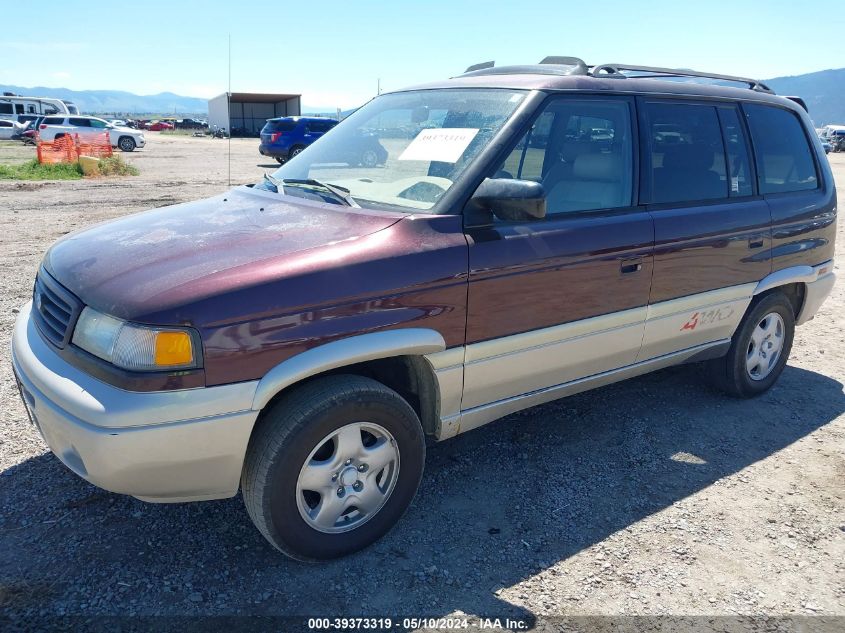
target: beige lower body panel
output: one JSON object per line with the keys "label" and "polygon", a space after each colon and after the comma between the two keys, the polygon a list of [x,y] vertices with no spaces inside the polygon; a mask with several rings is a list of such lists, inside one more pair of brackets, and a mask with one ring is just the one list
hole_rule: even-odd
{"label": "beige lower body panel", "polygon": [[456,434],[468,431],[515,412],[568,396],[654,371],[660,369],[682,363],[696,355],[704,352],[712,347],[722,345],[727,341],[717,341],[664,356],[637,363],[629,366],[576,380],[537,391],[463,411],[457,420],[449,426],[457,426]]}
{"label": "beige lower body panel", "polygon": [[441,398],[440,425],[436,432],[437,439],[448,438],[524,408],[683,362],[700,353],[730,340],[753,297],[757,283],[750,283],[710,291],[642,307],[456,348],[428,356],[438,380]]}
{"label": "beige lower body panel", "polygon": [[492,402],[545,388],[634,363],[642,341],[646,311],[643,307],[475,344],[467,347],[466,354],[462,410],[470,409]]}

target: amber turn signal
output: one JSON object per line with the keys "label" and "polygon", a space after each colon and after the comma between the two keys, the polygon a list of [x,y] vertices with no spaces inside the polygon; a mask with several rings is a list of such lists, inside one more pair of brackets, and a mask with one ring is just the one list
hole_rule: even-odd
{"label": "amber turn signal", "polygon": [[158,366],[177,366],[190,364],[193,360],[193,354],[191,337],[188,333],[184,332],[162,331],[157,333],[155,343],[155,364]]}

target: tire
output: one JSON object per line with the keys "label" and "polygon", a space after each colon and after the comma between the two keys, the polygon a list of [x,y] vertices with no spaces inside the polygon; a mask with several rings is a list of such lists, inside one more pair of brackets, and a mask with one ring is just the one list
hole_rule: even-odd
{"label": "tire", "polygon": [[132,152],[136,147],[135,140],[131,137],[123,136],[118,139],[118,146],[121,151],[126,152]]}
{"label": "tire", "polygon": [[707,362],[707,373],[711,384],[734,397],[749,398],[763,394],[776,382],[786,365],[793,341],[795,328],[795,315],[790,301],[781,292],[773,292],[753,303],[739,325],[726,356]]}
{"label": "tire", "polygon": [[361,165],[368,168],[375,168],[378,164],[378,157],[377,153],[373,150],[366,150],[361,154],[360,161]]}
{"label": "tire", "polygon": [[[315,561],[337,558],[365,548],[388,532],[404,514],[415,495],[421,479],[425,457],[424,433],[416,413],[396,392],[369,378],[347,375],[336,375],[316,379],[285,395],[264,414],[253,433],[247,452],[241,482],[243,496],[248,514],[261,533],[277,549],[297,561]],[[342,450],[342,446],[357,448],[357,452]]]}
{"label": "tire", "polygon": [[305,148],[302,146],[297,145],[292,148],[289,152],[289,159],[291,159],[303,151]]}

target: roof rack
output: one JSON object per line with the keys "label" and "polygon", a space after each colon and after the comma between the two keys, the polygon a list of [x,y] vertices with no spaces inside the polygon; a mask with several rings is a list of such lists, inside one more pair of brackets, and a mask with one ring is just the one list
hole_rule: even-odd
{"label": "roof rack", "polygon": [[703,78],[734,82],[746,84],[752,90],[774,94],[774,91],[761,81],[754,79],[736,76],[701,72],[692,70],[613,63],[592,66],[591,74],[596,77],[601,76],[609,77],[630,78],[622,72],[627,71],[649,73],[645,75],[638,75],[634,78],[686,77]]}
{"label": "roof rack", "polygon": [[491,68],[495,66],[495,61],[486,61],[488,62],[483,62],[469,66],[464,72],[466,73],[484,69]]}
{"label": "roof rack", "polygon": [[573,66],[574,68],[572,74],[588,74],[588,66],[583,60],[577,57],[569,56],[548,56],[539,62],[542,65],[558,65]]}
{"label": "roof rack", "polygon": [[[538,63],[542,66],[567,66],[566,73],[554,73],[557,74],[588,75],[588,66],[582,59],[571,56],[547,56]],[[495,67],[495,61],[488,61],[469,66],[463,73],[467,73],[491,69]],[[527,69],[531,66],[516,66],[512,67],[505,67],[515,71],[528,72]]]}
{"label": "roof rack", "polygon": [[[616,63],[611,63],[589,66],[581,58],[570,56],[547,56],[536,65],[518,66],[508,66],[494,69],[495,61],[482,62],[468,67],[463,73],[485,74],[532,73],[570,75],[591,75],[595,77],[628,79],[637,78],[650,78],[683,77],[711,79],[745,84],[752,90],[774,94],[774,91],[760,80],[736,76],[702,72],[692,70]],[[625,71],[629,72],[646,73],[633,76],[625,75]],[[550,67],[543,70],[543,66]]]}

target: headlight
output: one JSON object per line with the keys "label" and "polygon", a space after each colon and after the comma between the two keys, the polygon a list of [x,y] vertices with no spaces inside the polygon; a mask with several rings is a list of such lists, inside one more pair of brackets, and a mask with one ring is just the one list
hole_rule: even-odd
{"label": "headlight", "polygon": [[87,306],[82,312],[75,327],[72,339],[73,344],[88,352],[121,368],[134,371],[158,371],[192,368],[198,366],[192,335],[188,330],[173,328],[157,328],[132,324],[101,313]]}

